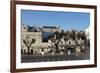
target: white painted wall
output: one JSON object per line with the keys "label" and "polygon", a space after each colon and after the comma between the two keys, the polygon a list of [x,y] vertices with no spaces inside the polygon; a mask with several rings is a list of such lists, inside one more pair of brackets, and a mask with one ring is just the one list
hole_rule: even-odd
{"label": "white painted wall", "polygon": [[[0,73],[10,73],[10,0],[0,0]],[[99,42],[100,44],[100,40],[99,36],[100,38],[100,32],[99,34],[100,28],[99,29],[100,25],[100,19],[99,21],[100,17],[100,0],[31,0],[33,1],[37,1],[50,2],[63,3],[76,4],[80,4],[93,5],[97,5],[98,7],[98,16],[97,14],[98,18],[98,28],[97,26],[98,30],[98,41],[97,39],[98,45],[97,43],[98,47],[97,45],[98,53],[98,67],[96,68],[92,68],[76,69],[60,70],[47,71],[33,72],[29,72],[32,73],[99,73],[100,71],[100,47]],[[29,73],[28,71],[27,73]]]}

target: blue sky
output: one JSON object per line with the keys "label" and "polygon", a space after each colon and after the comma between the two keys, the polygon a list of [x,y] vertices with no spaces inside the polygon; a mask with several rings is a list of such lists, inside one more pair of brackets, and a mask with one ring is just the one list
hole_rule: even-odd
{"label": "blue sky", "polygon": [[76,12],[64,12],[58,11],[60,12],[52,11],[43,11],[29,10],[21,10],[21,14],[22,24],[28,25],[31,26],[40,26],[38,27],[47,26],[54,26],[61,27],[59,28],[66,30],[64,31],[72,29],[79,30],[85,30],[87,27],[88,29],[88,27],[90,23],[90,13]]}

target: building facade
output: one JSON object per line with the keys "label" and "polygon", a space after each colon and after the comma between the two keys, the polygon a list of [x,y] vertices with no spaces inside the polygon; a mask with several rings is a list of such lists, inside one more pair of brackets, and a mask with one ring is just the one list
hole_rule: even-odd
{"label": "building facade", "polygon": [[[81,37],[77,38],[76,36],[78,33],[76,30],[74,33],[70,31],[70,32],[67,33],[67,35],[68,36],[64,36],[66,35],[63,31],[62,33],[62,30],[56,27],[47,26],[41,27],[43,28],[37,27],[33,27],[35,28],[24,25],[22,25],[22,29],[21,38],[22,42],[21,40],[21,52],[22,54],[26,54],[29,53],[27,54],[41,55],[50,54],[52,55],[56,53],[63,54],[70,54],[70,52],[77,53],[75,52],[79,52],[83,49],[86,49],[86,45],[83,44],[87,43],[84,38],[83,40]],[[47,34],[43,36],[44,32],[48,32],[49,34],[46,33]],[[43,39],[47,39],[49,41],[44,42]],[[73,33],[74,35],[74,40],[73,37]],[[52,34],[49,33],[54,33]],[[60,36],[62,37],[57,37]],[[34,39],[34,43],[33,41]]]}

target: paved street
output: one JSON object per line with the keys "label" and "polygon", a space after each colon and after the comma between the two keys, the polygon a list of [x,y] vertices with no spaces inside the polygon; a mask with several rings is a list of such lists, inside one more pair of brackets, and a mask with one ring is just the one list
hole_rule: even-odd
{"label": "paved street", "polygon": [[66,55],[46,55],[42,56],[32,55],[22,55],[21,60],[22,58],[21,62],[23,63],[36,62],[41,62],[54,61],[62,61],[75,60],[84,60],[89,59],[89,55],[90,57],[89,52],[86,53],[83,53],[78,56],[74,55],[76,54]]}

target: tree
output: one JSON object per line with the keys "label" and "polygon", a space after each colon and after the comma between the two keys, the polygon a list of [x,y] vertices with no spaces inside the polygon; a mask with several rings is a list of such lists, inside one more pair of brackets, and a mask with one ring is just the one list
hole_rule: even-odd
{"label": "tree", "polygon": [[75,40],[75,34],[76,36],[75,31],[76,30],[72,30],[70,34],[72,39]]}
{"label": "tree", "polygon": [[57,54],[58,52],[59,54],[59,51],[58,46],[61,40],[62,35],[60,34],[62,33],[56,32],[55,33],[51,39],[51,40],[54,44],[54,46]]}
{"label": "tree", "polygon": [[35,39],[31,39],[28,37],[25,38],[27,39],[23,39],[23,42],[26,46],[28,50],[28,55],[30,52],[29,51],[32,44],[35,43],[36,40]]}

